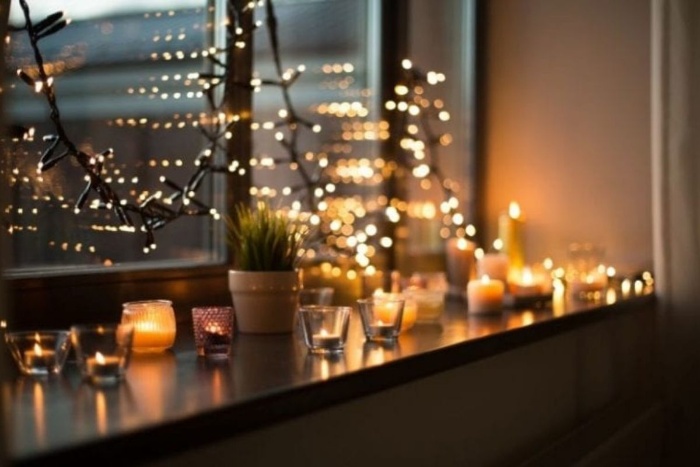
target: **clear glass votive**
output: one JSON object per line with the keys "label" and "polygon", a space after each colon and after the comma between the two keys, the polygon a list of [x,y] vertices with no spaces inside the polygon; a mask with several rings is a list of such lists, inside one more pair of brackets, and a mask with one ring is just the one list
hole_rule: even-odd
{"label": "clear glass votive", "polygon": [[129,364],[134,336],[134,324],[114,324],[76,325],[71,327],[71,340],[75,351],[77,364],[84,379],[99,385],[116,383],[123,379]]}
{"label": "clear glass votive", "polygon": [[334,289],[331,287],[316,287],[312,288],[302,288],[299,292],[299,302],[300,306],[309,305],[324,305],[328,306],[332,304],[334,296]]}
{"label": "clear glass votive", "polygon": [[193,329],[195,344],[197,355],[212,358],[224,358],[229,356],[233,336],[234,322],[234,312],[232,307],[226,306],[202,306],[192,308]]}
{"label": "clear glass votive", "polygon": [[305,343],[310,352],[321,354],[342,352],[346,343],[349,325],[349,320],[351,312],[351,307],[343,306],[313,305],[306,305],[299,308],[299,319]]}
{"label": "clear glass votive", "polygon": [[138,353],[161,352],[173,347],[176,335],[176,321],[172,302],[168,300],[144,300],[124,303],[121,323],[134,325],[134,332],[133,351]]}
{"label": "clear glass votive", "polygon": [[8,332],[5,336],[6,343],[21,373],[27,375],[42,376],[61,373],[70,349],[70,332],[66,330],[39,330],[37,331],[24,331]]}
{"label": "clear glass votive", "polygon": [[404,291],[404,295],[415,302],[416,308],[417,322],[421,323],[438,321],[441,317],[445,308],[445,292],[441,290],[433,290],[421,288],[409,288]]}
{"label": "clear glass votive", "polygon": [[400,332],[405,302],[405,299],[392,296],[391,298],[383,297],[374,297],[357,300],[359,310],[364,332],[367,340],[374,341],[391,341],[396,340]]}

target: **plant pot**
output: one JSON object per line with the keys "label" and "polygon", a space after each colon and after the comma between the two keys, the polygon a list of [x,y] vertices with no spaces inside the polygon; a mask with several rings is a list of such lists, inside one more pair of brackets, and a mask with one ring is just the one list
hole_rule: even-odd
{"label": "plant pot", "polygon": [[288,333],[293,331],[300,287],[300,276],[298,271],[249,271],[229,270],[228,282],[234,309],[236,328],[243,333]]}

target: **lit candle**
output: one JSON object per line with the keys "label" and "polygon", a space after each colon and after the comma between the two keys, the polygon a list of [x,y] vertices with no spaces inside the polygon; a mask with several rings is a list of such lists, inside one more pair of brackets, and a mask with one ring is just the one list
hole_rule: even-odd
{"label": "lit candle", "polygon": [[579,277],[573,279],[568,282],[569,291],[574,295],[584,295],[602,291],[607,286],[607,276],[593,272],[592,273],[584,274]]}
{"label": "lit candle", "polygon": [[375,310],[375,314],[378,319],[384,322],[391,323],[395,321],[395,316],[398,311],[399,304],[390,300],[403,299],[404,301],[403,312],[401,320],[400,332],[406,331],[414,326],[417,320],[418,308],[416,301],[409,297],[396,293],[386,293],[381,290],[375,290],[373,295],[376,301]]}
{"label": "lit candle", "polygon": [[534,275],[529,267],[525,267],[517,279],[509,285],[510,291],[513,296],[520,297],[528,297],[540,295],[542,294],[542,285],[535,281]]}
{"label": "lit candle", "polygon": [[86,367],[88,375],[95,378],[118,376],[120,371],[120,359],[118,356],[104,355],[100,352],[96,352],[94,357],[88,357],[86,360]]}
{"label": "lit candle", "polygon": [[123,304],[122,323],[132,323],[134,327],[133,348],[134,352],[156,352],[165,350],[171,347],[174,343],[176,332],[176,324],[174,311],[171,300],[147,300],[143,301],[129,302]]}
{"label": "lit candle", "polygon": [[488,275],[484,275],[481,279],[473,280],[468,283],[467,288],[467,293],[468,311],[474,313],[483,313],[499,311],[502,310],[505,286],[503,281],[499,280],[490,279]]}
{"label": "lit candle", "polygon": [[206,342],[210,345],[226,345],[230,344],[230,337],[221,326],[217,323],[211,323],[205,327],[204,331],[205,335],[204,337]]}
{"label": "lit candle", "polygon": [[323,348],[337,348],[341,346],[342,342],[341,338],[339,334],[330,333],[322,328],[319,333],[312,335],[312,341],[313,345]]}
{"label": "lit candle", "polygon": [[524,219],[519,204],[513,201],[509,204],[508,212],[500,215],[498,225],[498,235],[503,243],[503,253],[508,257],[510,269],[519,270],[524,266],[524,258],[523,233]]}
{"label": "lit candle", "polygon": [[373,336],[383,338],[389,338],[394,337],[394,329],[395,329],[394,325],[385,323],[380,319],[374,324],[370,327]]}
{"label": "lit candle", "polygon": [[25,351],[23,355],[24,365],[29,368],[49,368],[55,364],[55,353],[53,350],[43,349],[39,343],[35,343],[32,350]]}

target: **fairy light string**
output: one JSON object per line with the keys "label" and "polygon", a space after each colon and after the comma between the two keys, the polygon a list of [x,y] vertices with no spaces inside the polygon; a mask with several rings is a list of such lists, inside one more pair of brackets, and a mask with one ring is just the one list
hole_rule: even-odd
{"label": "fairy light string", "polygon": [[[405,215],[413,215],[400,200],[362,201],[354,195],[344,200],[336,191],[338,183],[357,183],[356,167],[330,164],[325,150],[317,153],[302,149],[301,131],[320,132],[321,126],[302,116],[292,101],[292,87],[306,70],[303,65],[286,69],[282,65],[276,12],[272,1],[251,1],[239,7],[242,2],[227,1],[226,42],[223,48],[210,47],[199,52],[210,63],[210,69],[186,76],[198,86],[208,108],[207,113],[191,121],[205,140],[202,149],[193,157],[195,170],[182,184],[164,176],[159,179],[164,189],[143,193],[132,201],[122,198],[111,186],[106,166],[116,156],[110,148],[94,154],[80,150],[68,135],[62,123],[52,76],[46,71],[39,41],[60,31],[71,23],[60,11],[36,23],[32,22],[27,0],[20,0],[25,21],[24,29],[29,37],[36,67],[26,67],[18,71],[19,78],[46,98],[55,134],[43,136],[45,146],[37,168],[40,174],[71,158],[76,160],[85,174],[85,186],[74,205],[75,212],[80,213],[85,206],[114,212],[120,222],[119,230],[127,232],[143,231],[146,236],[145,253],[155,248],[155,232],[183,216],[210,216],[218,221],[220,213],[196,196],[207,176],[217,173],[241,174],[248,169],[238,156],[217,164],[217,154],[224,154],[234,126],[242,124],[241,117],[227,112],[225,95],[240,89],[258,93],[263,87],[279,89],[282,105],[274,122],[256,122],[249,120],[252,130],[262,129],[271,131],[284,154],[250,160],[256,168],[271,168],[286,163],[301,179],[280,191],[283,196],[292,196],[290,215],[298,215],[305,209],[316,224],[322,224],[330,235],[325,245],[338,254],[353,256],[360,268],[371,266],[372,258],[378,250],[392,245],[390,240],[378,234],[380,222],[396,222]],[[370,174],[364,183],[381,183],[395,170],[404,170],[425,187],[430,179],[439,183],[444,196],[438,207],[442,217],[441,237],[474,235],[474,226],[467,226],[459,211],[458,184],[445,178],[440,170],[438,149],[451,143],[450,135],[435,133],[431,125],[433,118],[445,123],[450,117],[440,100],[428,100],[424,92],[426,87],[444,82],[444,76],[435,72],[421,73],[407,60],[403,62],[404,80],[395,87],[395,100],[385,103],[387,108],[401,113],[400,125],[389,129],[386,122],[368,121],[366,107],[360,102],[331,104],[316,109],[318,116],[343,119],[357,116],[362,124],[362,138],[357,138],[357,129],[351,131],[350,144],[365,139],[383,139],[392,130],[402,134],[402,154],[397,159],[398,167],[388,167],[381,158],[358,166],[361,173]],[[227,57],[233,48],[243,48],[254,31],[265,26],[272,55],[275,77],[262,78],[255,74],[249,82],[231,81]],[[277,191],[251,186],[253,196],[277,196]],[[264,7],[264,21],[242,21],[243,15],[252,15]],[[325,67],[349,73],[354,70],[351,64]],[[253,23],[253,27],[245,28],[241,25]]]}

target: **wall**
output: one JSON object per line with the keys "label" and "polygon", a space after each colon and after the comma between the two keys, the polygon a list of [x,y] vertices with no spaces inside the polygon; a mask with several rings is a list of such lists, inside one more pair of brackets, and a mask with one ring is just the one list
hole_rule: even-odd
{"label": "wall", "polygon": [[623,272],[652,267],[651,169],[650,128],[650,2],[645,0],[498,0],[485,3],[486,25],[485,50],[487,87],[483,96],[485,108],[484,147],[486,239],[488,243],[497,237],[497,217],[511,200],[518,201],[527,219],[525,242],[527,261],[537,261],[549,256],[559,263],[565,259],[568,243],[575,241],[593,241],[606,247],[606,260]]}

